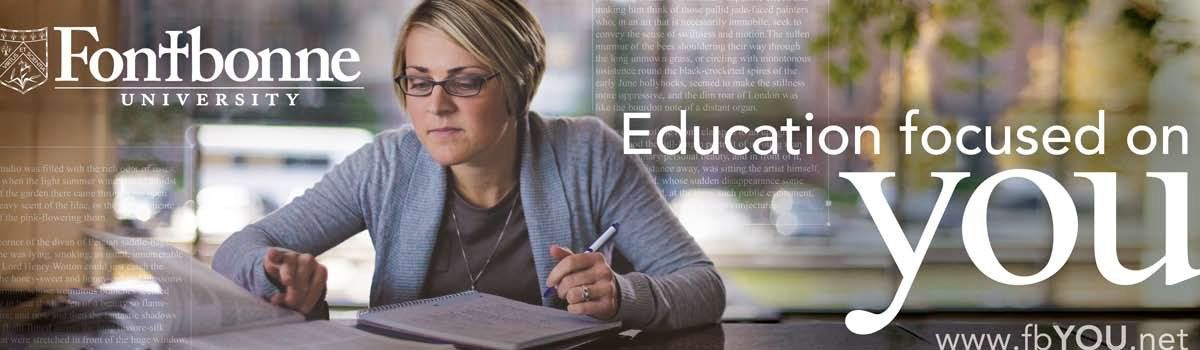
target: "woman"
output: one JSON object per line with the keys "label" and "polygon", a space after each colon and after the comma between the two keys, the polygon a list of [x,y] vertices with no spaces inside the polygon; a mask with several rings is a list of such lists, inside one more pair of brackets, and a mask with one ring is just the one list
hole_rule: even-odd
{"label": "woman", "polygon": [[[545,119],[527,109],[545,69],[543,34],[534,16],[518,1],[437,0],[421,2],[403,25],[395,61],[397,92],[413,123],[382,134],[339,164],[300,197],[230,237],[215,254],[214,269],[271,302],[308,314],[321,310],[327,271],[312,258],[367,228],[377,252],[370,302],[380,305],[473,289],[607,320],[621,320],[625,327],[652,330],[670,330],[718,321],[725,305],[723,284],[710,261],[681,226],[638,159],[624,154],[620,138],[595,118]],[[608,225],[620,223],[611,259],[599,253],[581,253]],[[557,295],[542,296],[545,287],[556,287]]]}

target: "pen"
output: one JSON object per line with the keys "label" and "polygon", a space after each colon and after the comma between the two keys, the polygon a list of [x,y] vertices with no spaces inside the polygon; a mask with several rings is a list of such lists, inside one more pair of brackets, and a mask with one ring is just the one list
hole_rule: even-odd
{"label": "pen", "polygon": [[[588,247],[585,253],[589,253],[594,252],[600,249],[616,234],[619,227],[619,223],[614,223],[596,240]],[[555,287],[548,287],[543,294],[543,298],[547,298],[557,294],[557,291]]]}

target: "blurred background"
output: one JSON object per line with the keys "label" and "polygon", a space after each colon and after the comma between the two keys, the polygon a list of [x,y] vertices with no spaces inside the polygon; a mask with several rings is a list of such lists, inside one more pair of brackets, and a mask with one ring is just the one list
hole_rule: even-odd
{"label": "blurred background", "polygon": [[[1144,171],[1198,171],[1200,162],[1188,156],[1135,157],[1125,151],[1123,134],[1134,125],[1180,125],[1197,130],[1195,93],[1200,90],[1200,4],[1180,1],[992,0],[948,1],[796,1],[768,14],[736,11],[777,2],[646,0],[577,2],[528,0],[548,35],[548,69],[531,108],[547,116],[597,116],[621,131],[623,112],[650,111],[656,118],[639,121],[639,130],[677,124],[679,109],[689,109],[689,126],[776,125],[814,113],[813,126],[878,126],[882,153],[775,157],[643,157],[673,209],[727,279],[734,312],[842,313],[851,308],[882,308],[891,300],[901,276],[853,187],[836,175],[844,171],[897,171],[886,191],[911,241],[915,242],[941,188],[929,171],[970,171],[974,176],[957,189],[904,310],[997,310],[1144,309],[1200,306],[1200,281],[1165,287],[1160,274],[1137,286],[1116,286],[1104,280],[1094,267],[1091,238],[1093,215],[1117,215],[1120,257],[1127,267],[1146,266],[1163,256],[1162,184],[1145,180]],[[166,40],[163,31],[203,27],[205,48],[355,48],[361,56],[359,90],[304,90],[296,107],[122,106],[115,93],[37,90],[30,99],[7,91],[0,101],[0,116],[20,121],[8,134],[4,161],[63,159],[105,160],[120,169],[111,173],[111,209],[97,209],[111,219],[89,225],[171,243],[207,262],[225,237],[291,200],[374,134],[407,123],[392,87],[391,64],[397,28],[414,1],[122,1],[90,2],[59,15],[36,3],[18,2],[5,7],[102,27],[102,40],[117,47],[153,47]],[[1048,281],[1029,286],[1004,286],[981,275],[966,256],[959,233],[962,209],[973,188],[991,174],[1016,167],[1043,171],[1064,181],[1080,209],[1081,232],[1070,263]],[[1106,110],[1109,146],[1104,157],[1038,155],[1005,157],[915,154],[902,157],[895,129],[909,108],[921,109],[917,125],[1067,126],[1070,130],[1095,123],[1097,110]],[[1049,214],[1040,192],[1029,183],[1009,181],[993,194],[989,214],[991,243],[1006,268],[1028,275],[1044,267],[1050,249]],[[374,258],[371,242],[364,232],[319,257],[330,270],[328,300],[334,306],[361,307],[368,302]],[[1117,213],[1091,213],[1091,185],[1070,175],[1078,171],[1116,171],[1119,175]],[[69,227],[2,224],[7,237],[40,237]],[[31,29],[52,24],[11,17],[3,25]],[[682,15],[668,8],[719,8],[724,11]],[[795,35],[723,35],[719,34],[787,31]],[[749,69],[712,76],[721,68]]]}

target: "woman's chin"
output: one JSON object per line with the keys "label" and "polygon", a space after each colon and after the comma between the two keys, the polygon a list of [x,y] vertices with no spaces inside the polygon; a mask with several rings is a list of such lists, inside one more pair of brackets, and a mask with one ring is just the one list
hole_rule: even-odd
{"label": "woman's chin", "polygon": [[470,158],[465,152],[435,150],[430,153],[434,161],[443,166],[451,166],[463,163],[469,160]]}

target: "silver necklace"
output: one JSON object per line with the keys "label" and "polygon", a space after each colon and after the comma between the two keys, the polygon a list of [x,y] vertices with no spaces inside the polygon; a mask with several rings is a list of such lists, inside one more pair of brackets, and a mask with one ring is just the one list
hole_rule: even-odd
{"label": "silver necklace", "polygon": [[[512,214],[515,208],[518,198],[516,198],[510,207],[500,234],[487,258],[478,273],[472,273],[470,266],[470,262],[465,251],[465,241],[463,240],[454,210],[455,205],[451,204],[451,215],[452,221],[455,227],[455,232],[460,244],[460,250],[468,275],[471,290],[476,290],[476,283],[485,271],[498,248],[504,236]],[[454,195],[458,196],[457,190]]]}

